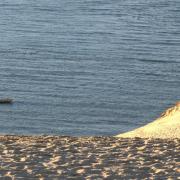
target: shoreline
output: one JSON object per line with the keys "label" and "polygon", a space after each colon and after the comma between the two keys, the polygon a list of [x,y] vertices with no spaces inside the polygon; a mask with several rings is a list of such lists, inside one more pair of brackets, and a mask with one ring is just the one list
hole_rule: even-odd
{"label": "shoreline", "polygon": [[163,113],[160,118],[142,127],[136,129],[132,131],[114,136],[86,136],[80,137],[52,135],[0,135],[0,178],[6,178],[17,179],[21,178],[26,179],[37,179],[41,180],[50,179],[82,179],[92,180],[111,179],[115,180],[124,179],[177,179],[180,177],[180,123],[180,103],[178,102],[175,106],[170,108]]}
{"label": "shoreline", "polygon": [[6,135],[0,135],[0,178],[5,178],[9,177],[12,179],[16,179],[21,178],[26,179],[30,178],[43,180],[44,179],[99,179],[142,179],[165,178],[177,179],[180,173],[180,169],[179,165],[180,159],[179,155],[180,151],[180,139],[168,139],[124,138],[96,136],[90,137],[55,136],[50,135],[42,136],[28,136]]}
{"label": "shoreline", "polygon": [[[114,139],[135,139],[148,140],[152,140],[169,141],[180,141],[180,138],[178,137],[173,138],[171,137],[167,138],[169,137],[164,138],[158,137],[142,137],[136,136],[138,137],[133,137],[119,136],[119,134],[118,135],[110,136],[93,135],[91,136],[78,136],[64,135],[42,134],[32,134],[28,135],[24,134],[0,134],[0,141],[11,140],[19,140],[26,141],[24,140],[31,141],[29,140],[37,141],[41,141],[47,139],[52,139],[54,140],[63,138],[80,139],[93,139],[100,138],[105,139],[103,138]],[[120,135],[124,135],[126,133],[121,133]],[[128,131],[127,133],[131,132],[132,131]]]}

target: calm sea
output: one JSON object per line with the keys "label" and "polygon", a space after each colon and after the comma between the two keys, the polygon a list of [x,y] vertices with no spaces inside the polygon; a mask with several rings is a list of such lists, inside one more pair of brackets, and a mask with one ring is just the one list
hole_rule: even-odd
{"label": "calm sea", "polygon": [[9,97],[15,100],[14,105],[0,105],[0,133],[15,134],[48,134],[71,135],[112,135],[129,130],[143,125],[158,117],[162,111],[180,99],[180,0],[60,0],[0,0],[0,98]]}

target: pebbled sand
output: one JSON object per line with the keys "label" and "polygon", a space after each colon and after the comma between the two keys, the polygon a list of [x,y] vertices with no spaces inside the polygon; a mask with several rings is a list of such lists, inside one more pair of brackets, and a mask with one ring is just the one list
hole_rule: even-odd
{"label": "pebbled sand", "polygon": [[71,179],[84,180],[82,179],[91,180],[95,180],[108,179],[106,180],[133,179],[176,179],[180,178],[180,139],[152,139],[130,138],[100,137],[84,137],[78,138],[74,137],[52,136],[0,136],[0,179],[37,179],[41,180],[46,179],[58,179],[62,180]]}
{"label": "pebbled sand", "polygon": [[168,138],[172,139],[176,138],[180,138],[180,102],[177,102],[175,106],[168,109],[161,115],[161,117],[151,123],[148,124],[144,126],[129,132],[117,135],[116,137],[126,137],[132,138],[136,137],[147,138],[161,138],[165,139]]}

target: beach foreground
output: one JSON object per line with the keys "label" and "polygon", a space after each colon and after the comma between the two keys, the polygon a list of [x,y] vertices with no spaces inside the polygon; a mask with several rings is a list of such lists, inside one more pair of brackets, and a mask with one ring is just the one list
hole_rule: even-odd
{"label": "beach foreground", "polygon": [[0,178],[11,179],[79,179],[140,179],[178,179],[180,176],[180,159],[179,155],[180,151],[180,139],[152,139],[130,138],[100,137],[78,137],[52,136],[0,136]]}

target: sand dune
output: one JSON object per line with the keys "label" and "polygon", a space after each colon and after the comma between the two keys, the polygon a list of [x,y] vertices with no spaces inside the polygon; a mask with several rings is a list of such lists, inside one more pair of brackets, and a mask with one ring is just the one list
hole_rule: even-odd
{"label": "sand dune", "polygon": [[171,139],[176,138],[180,138],[180,102],[177,102],[175,106],[168,109],[161,115],[161,117],[154,121],[144,126],[129,132],[120,134],[115,137],[127,137],[132,138],[132,137],[151,138],[169,138]]}

